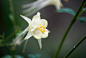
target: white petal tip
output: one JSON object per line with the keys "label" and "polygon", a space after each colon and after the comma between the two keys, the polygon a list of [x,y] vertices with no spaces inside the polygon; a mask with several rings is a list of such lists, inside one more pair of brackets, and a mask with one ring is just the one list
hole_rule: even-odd
{"label": "white petal tip", "polygon": [[21,18],[23,15],[20,14]]}
{"label": "white petal tip", "polygon": [[19,15],[22,17],[23,19],[23,15]]}
{"label": "white petal tip", "polygon": [[31,22],[31,18],[30,20],[28,17],[21,15],[19,15],[29,23]]}
{"label": "white petal tip", "polygon": [[21,14],[20,15],[21,17]]}
{"label": "white petal tip", "polygon": [[41,13],[39,12],[37,12],[37,14],[39,17]]}

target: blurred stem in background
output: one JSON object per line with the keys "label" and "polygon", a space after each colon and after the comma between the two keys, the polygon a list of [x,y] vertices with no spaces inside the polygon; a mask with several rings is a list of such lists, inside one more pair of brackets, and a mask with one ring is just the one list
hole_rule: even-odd
{"label": "blurred stem in background", "polygon": [[5,43],[9,38],[10,40],[10,37],[14,35],[16,32],[17,34],[17,29],[16,31],[9,35],[4,41]]}
{"label": "blurred stem in background", "polygon": [[12,58],[14,58],[14,56],[9,48],[4,41],[4,44],[8,51]]}
{"label": "blurred stem in background", "polygon": [[13,30],[17,29],[16,28],[15,16],[14,6],[13,1],[14,0],[9,0],[9,4],[10,8],[9,8],[11,12],[11,14],[9,14],[9,18],[10,18],[13,24]]}
{"label": "blurred stem in background", "polygon": [[[4,44],[12,58],[14,58],[14,57],[11,51],[7,45],[5,41],[3,41]],[[5,40],[4,37],[5,33],[3,33],[2,38],[4,40]]]}
{"label": "blurred stem in background", "polygon": [[70,51],[64,58],[66,58],[78,47],[86,38],[86,36],[84,37],[73,47]]}
{"label": "blurred stem in background", "polygon": [[54,58],[57,58],[62,46],[64,41],[65,41],[65,39],[69,31],[76,20],[77,18],[80,14],[84,6],[85,6],[86,0],[83,0],[83,1],[78,10],[71,22],[65,33],[63,37],[57,50],[55,56],[54,54]]}
{"label": "blurred stem in background", "polygon": [[[9,3],[11,14],[9,14],[9,18],[10,18],[13,24],[13,28],[15,32],[17,26],[17,24],[16,26],[15,15],[15,11],[14,7],[13,0],[9,0]],[[18,30],[20,30],[24,22],[24,19],[19,26]]]}

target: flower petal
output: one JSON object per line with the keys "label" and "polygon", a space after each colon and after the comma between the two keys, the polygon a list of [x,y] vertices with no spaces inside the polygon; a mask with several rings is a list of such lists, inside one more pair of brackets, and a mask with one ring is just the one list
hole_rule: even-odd
{"label": "flower petal", "polygon": [[23,8],[27,8],[31,6],[32,6],[38,2],[39,1],[37,1],[27,4],[25,4],[21,7]]}
{"label": "flower petal", "polygon": [[28,31],[29,29],[29,25],[22,33],[22,34]]}
{"label": "flower petal", "polygon": [[47,29],[44,29],[49,33],[51,32]]}
{"label": "flower petal", "polygon": [[25,40],[30,38],[32,35],[30,31],[29,31],[25,38]]}
{"label": "flower petal", "polygon": [[58,0],[56,5],[55,6],[58,11],[61,7],[63,7],[63,3],[62,5],[61,0]]}
{"label": "flower petal", "polygon": [[11,44],[13,45],[17,45],[21,44],[24,40],[22,40],[22,39],[24,35],[24,33],[23,35],[22,33],[18,35]]}
{"label": "flower petal", "polygon": [[36,6],[32,6],[34,7],[31,7],[27,9],[24,10],[23,13],[30,13],[31,11],[32,10],[36,8]]}
{"label": "flower petal", "polygon": [[31,19],[28,18],[22,15],[19,15],[29,23],[31,22]]}
{"label": "flower petal", "polygon": [[47,31],[43,33],[45,34],[42,34],[42,38],[47,38],[48,36],[48,32]]}
{"label": "flower petal", "polygon": [[32,33],[33,36],[37,39],[41,39],[42,33],[41,31],[37,29],[38,30],[34,30]]}
{"label": "flower petal", "polygon": [[35,21],[32,21],[30,25],[30,29],[33,30],[34,30],[38,27],[40,23],[39,24],[39,20]]}
{"label": "flower petal", "polygon": [[17,45],[22,43],[24,40],[22,39],[27,31],[29,30],[29,27],[27,27],[24,31],[17,36],[12,43],[13,45]]}
{"label": "flower petal", "polygon": [[[36,7],[35,5],[36,9],[30,13],[25,14],[28,16],[34,15],[33,14],[35,13],[39,10],[48,5],[48,3],[47,2],[49,1],[43,1],[39,3],[41,3],[41,4],[37,6]],[[32,7],[33,7],[33,6],[32,5]]]}
{"label": "flower petal", "polygon": [[41,24],[45,26],[46,28],[48,25],[48,23],[46,19],[41,19]]}
{"label": "flower petal", "polygon": [[34,16],[31,22],[31,26],[32,28],[36,28],[41,24],[40,19],[40,15],[39,17],[40,13],[36,13],[38,14]]}
{"label": "flower petal", "polygon": [[40,20],[40,16],[36,15],[32,18],[32,21]]}
{"label": "flower petal", "polygon": [[38,42],[41,50],[42,46],[41,41],[43,40],[39,39],[38,38]]}
{"label": "flower petal", "polygon": [[37,12],[37,14],[39,17],[41,13],[39,12]]}
{"label": "flower petal", "polygon": [[35,6],[35,8],[38,4],[39,6],[39,3],[43,0],[38,0],[40,1],[35,1],[31,3],[27,4],[25,4],[21,7],[23,8],[27,8],[31,6],[31,7]]}

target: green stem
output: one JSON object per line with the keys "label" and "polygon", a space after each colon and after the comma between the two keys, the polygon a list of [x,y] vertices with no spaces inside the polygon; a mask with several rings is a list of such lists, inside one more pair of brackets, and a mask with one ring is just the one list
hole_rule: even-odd
{"label": "green stem", "polygon": [[66,58],[78,47],[86,38],[86,36],[84,37],[73,47],[70,51],[64,58]]}
{"label": "green stem", "polygon": [[14,22],[12,23],[16,24],[15,21],[15,15],[14,8],[13,1],[11,0],[9,0],[10,9],[11,13],[13,16],[13,17]]}
{"label": "green stem", "polygon": [[23,19],[21,23],[20,23],[18,31],[21,29],[24,22],[24,21]]}
{"label": "green stem", "polygon": [[[0,47],[6,46],[3,44],[5,43],[1,43],[0,42]],[[10,46],[11,42],[9,42],[4,44],[7,44],[5,45]]]}
{"label": "green stem", "polygon": [[[14,57],[8,46],[6,45],[5,41],[3,42],[7,49],[9,53],[12,57],[13,58],[14,58]],[[1,38],[4,39],[4,36]]]}
{"label": "green stem", "polygon": [[13,58],[14,58],[14,57],[8,46],[7,46],[5,42],[4,43],[4,44],[6,47],[9,53],[12,57]]}
{"label": "green stem", "polygon": [[16,29],[16,31],[9,35],[4,41],[5,42],[18,31]]}
{"label": "green stem", "polygon": [[[16,28],[16,24],[15,17],[15,12],[14,7],[13,0],[9,0],[10,9],[12,16],[13,14],[13,19],[11,19],[13,24],[13,32]],[[14,33],[14,38],[16,36]]]}
{"label": "green stem", "polygon": [[57,51],[55,55],[54,54],[54,58],[57,58],[62,46],[64,41],[65,41],[65,39],[69,31],[76,20],[76,19],[80,14],[82,10],[85,5],[85,0],[84,0],[78,10],[71,22],[64,35],[61,41]]}

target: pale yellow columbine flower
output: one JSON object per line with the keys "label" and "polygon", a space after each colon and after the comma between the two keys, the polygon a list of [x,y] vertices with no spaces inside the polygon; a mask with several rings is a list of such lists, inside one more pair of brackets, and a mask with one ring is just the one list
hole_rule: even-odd
{"label": "pale yellow columbine flower", "polygon": [[[62,6],[63,8],[62,2],[61,4],[61,0],[37,0],[37,1],[27,4],[26,4],[21,7],[25,8],[29,8],[23,11],[24,15],[26,13],[27,16],[29,16],[33,14],[37,11],[43,8],[44,7],[48,6],[49,5],[54,5],[58,11]],[[30,12],[29,14],[27,13]],[[35,10],[34,11],[34,9],[35,9]],[[32,10],[33,10],[33,11],[32,12]]]}
{"label": "pale yellow columbine flower", "polygon": [[[41,50],[42,46],[42,43],[41,45],[42,38],[47,38],[48,37],[48,33],[51,32],[47,29],[46,28],[48,25],[48,23],[46,19],[41,19],[40,17],[40,13],[38,11],[37,15],[35,15],[32,19],[32,20],[22,15],[19,15],[26,20],[28,22],[29,26],[20,34],[18,35],[20,36],[17,36],[13,43],[14,44],[18,44],[22,42],[20,37],[28,31],[29,31],[24,39],[25,40],[26,40],[33,36],[33,37],[37,39]],[[25,45],[26,45],[26,44],[25,43]],[[25,48],[24,47],[24,49],[25,49]]]}

